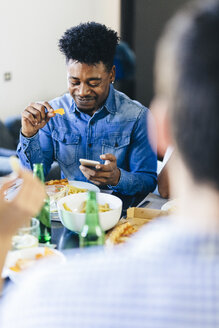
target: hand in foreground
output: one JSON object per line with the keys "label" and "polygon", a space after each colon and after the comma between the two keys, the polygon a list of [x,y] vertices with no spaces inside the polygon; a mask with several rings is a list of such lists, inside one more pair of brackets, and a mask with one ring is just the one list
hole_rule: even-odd
{"label": "hand in foreground", "polygon": [[86,178],[92,182],[97,185],[110,185],[114,186],[118,184],[120,177],[120,171],[118,167],[117,166],[117,162],[116,157],[112,154],[108,153],[106,154],[100,155],[100,159],[105,160],[105,163],[96,165],[96,170],[90,168],[82,165],[79,168]]}
{"label": "hand in foreground", "polygon": [[[31,137],[37,133],[39,129],[43,128],[47,123],[50,119],[50,118],[55,116],[54,110],[53,109],[49,104],[48,102],[44,102],[42,103],[32,103],[27,107],[26,108],[22,114],[22,131],[21,129],[22,134],[26,137]],[[48,111],[46,114],[45,109],[45,107]]]}
{"label": "hand in foreground", "polygon": [[10,201],[5,200],[4,196],[4,192],[10,187],[13,181],[5,183],[0,190],[0,251],[0,294],[3,285],[2,272],[6,256],[11,247],[11,239],[13,235],[17,233],[18,228],[23,225],[28,223],[32,216],[35,216],[39,211],[41,207],[46,196],[44,185],[37,179],[39,178],[34,178],[31,172],[18,170],[18,177],[24,180],[17,195]]}
{"label": "hand in foreground", "polygon": [[18,193],[11,201],[7,201],[4,197],[4,193],[10,186],[13,182],[6,182],[0,190],[0,238],[9,238],[14,235],[17,231],[19,227],[27,223],[34,216],[38,213],[41,207],[46,196],[44,185],[38,179],[33,177],[32,173],[26,170],[20,170],[18,177],[24,180],[23,181]]}

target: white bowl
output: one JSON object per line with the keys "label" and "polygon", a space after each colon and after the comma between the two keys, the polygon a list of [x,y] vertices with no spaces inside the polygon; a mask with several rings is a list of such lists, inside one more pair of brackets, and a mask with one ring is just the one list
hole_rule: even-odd
{"label": "white bowl", "polygon": [[[60,220],[65,227],[72,231],[76,232],[80,232],[84,224],[85,220],[85,213],[80,213],[80,209],[84,201],[87,200],[87,193],[82,193],[78,194],[74,194],[64,197],[57,202],[57,206]],[[103,204],[108,203],[111,210],[106,212],[99,212],[99,218],[102,229],[106,231],[110,229],[116,225],[120,218],[122,209],[122,201],[117,197],[110,194],[102,193],[97,193],[97,200],[98,204]],[[64,202],[72,211],[72,212],[65,210],[63,206]]]}

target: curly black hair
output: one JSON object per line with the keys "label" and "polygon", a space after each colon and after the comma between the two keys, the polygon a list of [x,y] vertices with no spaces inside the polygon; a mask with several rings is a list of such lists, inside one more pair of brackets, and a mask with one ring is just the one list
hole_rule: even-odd
{"label": "curly black hair", "polygon": [[67,62],[71,59],[79,61],[79,62],[89,64],[89,65],[94,64],[101,62],[105,65],[108,71],[110,71],[113,65],[113,61],[115,53],[119,38],[116,32],[106,27],[105,25],[94,22],[88,22],[86,23],[82,23],[67,30],[66,31],[59,41],[59,48],[61,52],[65,55]]}

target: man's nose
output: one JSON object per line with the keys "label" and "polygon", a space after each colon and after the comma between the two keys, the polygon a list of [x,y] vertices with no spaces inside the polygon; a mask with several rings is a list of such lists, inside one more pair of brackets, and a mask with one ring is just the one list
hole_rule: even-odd
{"label": "man's nose", "polygon": [[90,90],[89,86],[87,84],[81,83],[79,86],[79,96],[82,97],[83,97],[89,94]]}

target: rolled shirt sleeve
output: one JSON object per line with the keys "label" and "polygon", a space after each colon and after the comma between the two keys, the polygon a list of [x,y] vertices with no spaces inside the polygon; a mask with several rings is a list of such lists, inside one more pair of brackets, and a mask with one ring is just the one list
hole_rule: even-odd
{"label": "rolled shirt sleeve", "polygon": [[37,134],[30,138],[24,136],[20,132],[20,141],[17,148],[17,154],[21,161],[22,165],[28,169],[33,169],[33,163],[44,163],[44,173],[46,177],[50,169],[54,159],[53,152],[53,143],[50,134],[48,130],[48,124],[43,129],[39,130]]}

